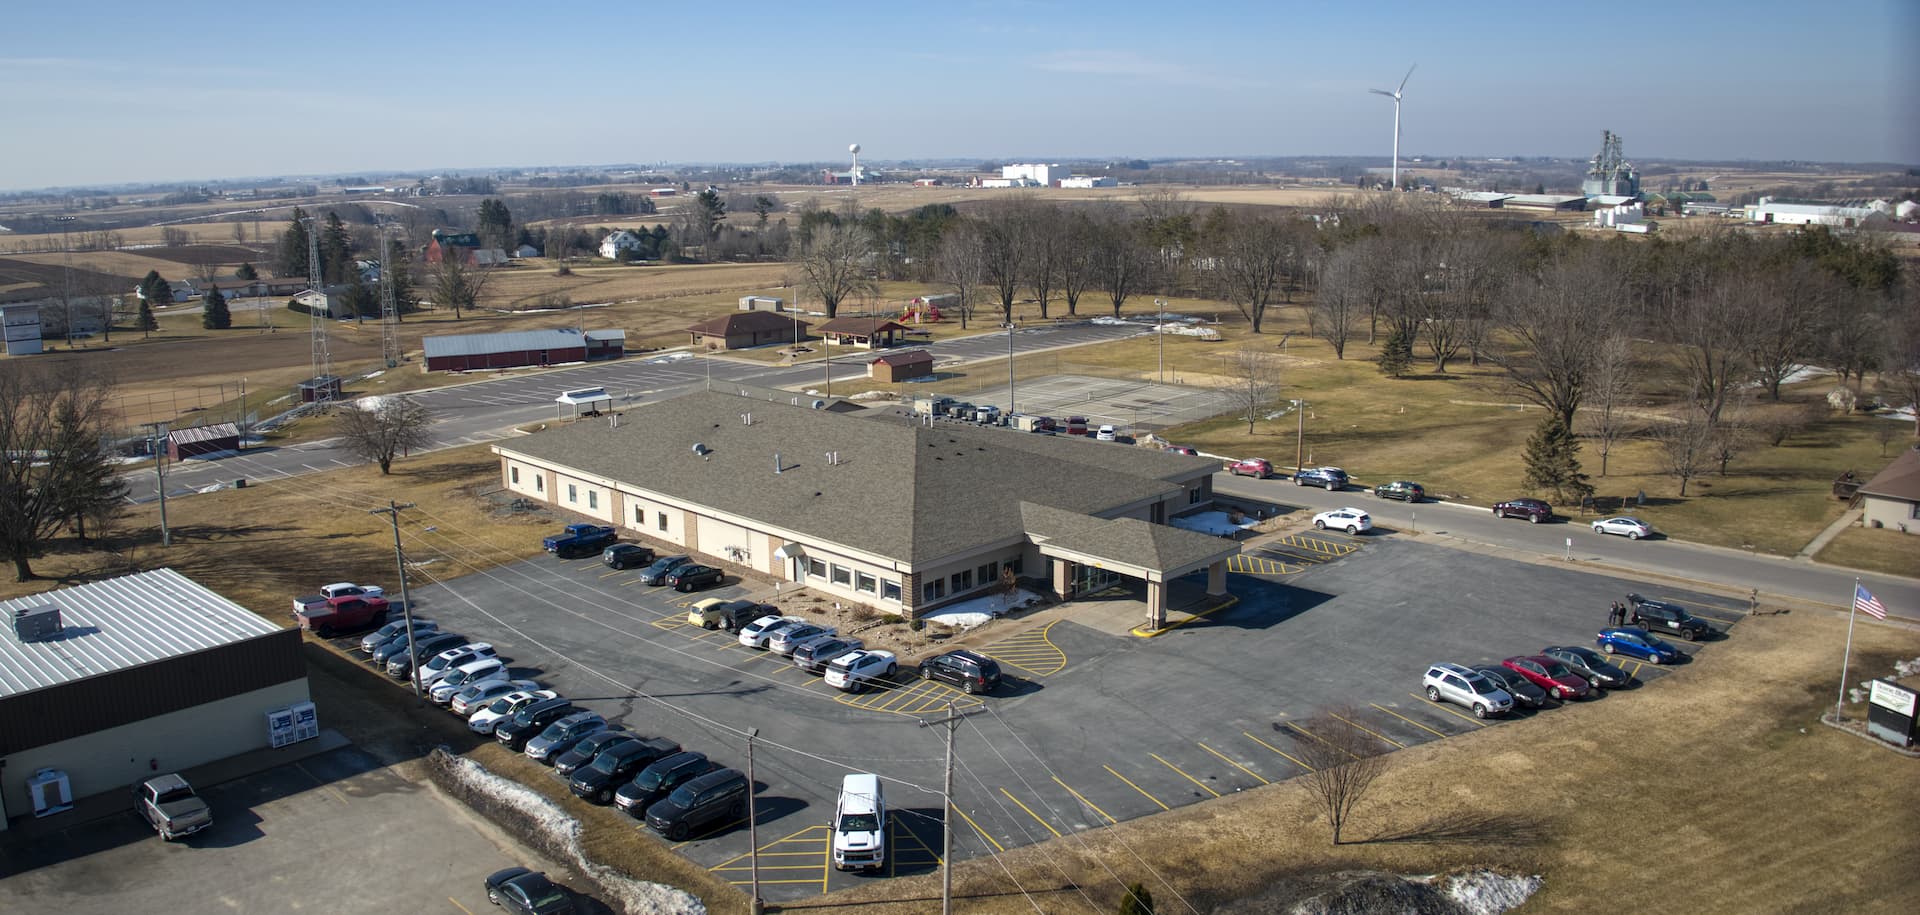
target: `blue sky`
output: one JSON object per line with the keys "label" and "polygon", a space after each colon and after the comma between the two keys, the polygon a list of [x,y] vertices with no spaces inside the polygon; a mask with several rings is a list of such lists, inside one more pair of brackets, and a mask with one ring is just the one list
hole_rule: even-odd
{"label": "blue sky", "polygon": [[1460,3],[1081,3],[999,0],[946,3],[744,2],[677,5],[581,4],[549,17],[550,4],[337,3],[329,6],[107,0],[76,6],[40,3],[8,11],[0,40],[0,188],[283,174],[653,161],[813,161],[837,159],[857,140],[870,160],[947,157],[990,159],[1389,153],[1392,103],[1364,90],[1390,87],[1417,61],[1403,111],[1402,155],[1592,155],[1605,128],[1624,135],[1628,156],[1920,162],[1920,56],[1895,44],[1920,34],[1920,2],[1904,0]]}

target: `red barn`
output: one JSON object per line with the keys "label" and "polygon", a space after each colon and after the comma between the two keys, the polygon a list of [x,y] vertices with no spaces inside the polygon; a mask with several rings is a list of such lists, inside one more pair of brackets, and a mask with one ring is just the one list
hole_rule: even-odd
{"label": "red barn", "polygon": [[423,338],[426,371],[468,371],[577,363],[599,358],[618,358],[624,354],[624,330],[584,331],[574,329],[560,329],[484,334],[427,336]]}

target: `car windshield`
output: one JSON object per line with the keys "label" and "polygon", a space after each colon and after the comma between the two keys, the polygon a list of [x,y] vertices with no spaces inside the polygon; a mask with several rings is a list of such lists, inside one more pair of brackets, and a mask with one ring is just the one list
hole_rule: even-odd
{"label": "car windshield", "polygon": [[541,733],[540,737],[549,740],[557,739],[566,734],[569,729],[569,725],[562,722],[556,722],[551,724]]}
{"label": "car windshield", "polygon": [[1604,660],[1595,652],[1589,649],[1583,648],[1571,648],[1566,651],[1575,657],[1588,664],[1595,665],[1604,663]]}
{"label": "car windshield", "polygon": [[1484,677],[1474,677],[1467,680],[1474,692],[1479,694],[1486,695],[1499,691],[1499,687],[1489,679]]}
{"label": "car windshield", "polygon": [[644,791],[652,792],[660,788],[668,773],[673,770],[653,767],[649,767],[640,774],[635,780],[636,787]]}
{"label": "car windshield", "polygon": [[591,768],[602,773],[612,774],[630,755],[616,750],[599,754],[592,763]]}
{"label": "car windshield", "polygon": [[563,891],[548,883],[543,892],[536,895],[530,891],[528,895],[535,911],[540,911],[563,900],[565,895]]}
{"label": "car windshield", "polygon": [[877,817],[871,814],[849,814],[840,819],[840,832],[873,832],[878,830],[878,824]]}
{"label": "car windshield", "polygon": [[1557,679],[1571,679],[1575,678],[1568,666],[1556,660],[1547,662],[1544,668],[1548,676]]}
{"label": "car windshield", "polygon": [[497,699],[488,706],[488,711],[496,713],[505,713],[511,708],[514,700],[510,697],[502,697]]}
{"label": "car windshield", "polygon": [[696,797],[695,793],[692,789],[691,783],[675,789],[666,799],[674,805],[684,808],[691,807]]}

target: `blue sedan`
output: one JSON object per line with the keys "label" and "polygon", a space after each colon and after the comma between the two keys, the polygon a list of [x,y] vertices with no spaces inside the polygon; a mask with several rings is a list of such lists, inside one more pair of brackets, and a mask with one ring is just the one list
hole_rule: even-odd
{"label": "blue sedan", "polygon": [[1601,630],[1596,639],[1596,645],[1609,654],[1621,654],[1658,665],[1677,662],[1685,658],[1685,654],[1672,645],[1642,629],[1620,627]]}

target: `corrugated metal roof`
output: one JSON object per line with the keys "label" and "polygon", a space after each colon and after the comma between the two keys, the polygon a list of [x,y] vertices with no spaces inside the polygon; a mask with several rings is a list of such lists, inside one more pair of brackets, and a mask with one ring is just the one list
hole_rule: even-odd
{"label": "corrugated metal roof", "polygon": [[175,444],[190,444],[224,438],[237,438],[240,432],[235,423],[218,423],[210,425],[171,430],[168,438]]}
{"label": "corrugated metal roof", "polygon": [[624,329],[609,329],[607,330],[586,330],[585,337],[589,340],[609,341],[614,340],[624,341],[625,335]]}
{"label": "corrugated metal roof", "polygon": [[[164,568],[0,602],[0,696],[10,696],[277,632],[279,627],[169,568]],[[21,643],[12,630],[14,613],[50,604],[60,607],[62,634],[51,640]]]}
{"label": "corrugated metal roof", "polygon": [[584,335],[572,329],[562,329],[483,334],[425,336],[422,341],[426,357],[465,356],[547,349],[579,348],[585,346]]}

